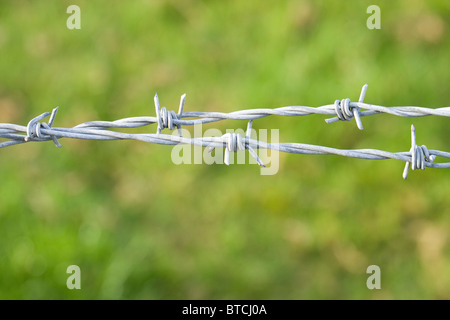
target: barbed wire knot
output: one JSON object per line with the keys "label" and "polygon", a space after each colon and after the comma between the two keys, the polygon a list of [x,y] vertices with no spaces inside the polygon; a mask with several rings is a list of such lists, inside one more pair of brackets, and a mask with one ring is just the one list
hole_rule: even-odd
{"label": "barbed wire knot", "polygon": [[155,105],[156,115],[158,125],[157,130],[157,134],[160,134],[162,129],[167,128],[170,130],[172,130],[177,126],[179,132],[179,136],[182,137],[182,133],[181,124],[177,121],[181,120],[185,102],[186,94],[182,94],[180,102],[179,111],[177,115],[173,110],[169,111],[164,107],[160,108],[158,94],[155,94],[154,101]]}
{"label": "barbed wire knot", "polygon": [[415,128],[413,124],[411,127],[411,137],[412,145],[410,150],[411,156],[411,161],[406,162],[403,174],[403,177],[406,181],[410,166],[412,170],[418,169],[425,170],[427,162],[431,163],[435,160],[436,156],[434,155],[430,155],[429,151],[425,145],[419,146],[416,145],[416,137]]}
{"label": "barbed wire knot", "polygon": [[[243,150],[247,149],[249,152],[255,159],[260,166],[265,167],[264,163],[262,161],[254,150],[250,145],[250,140],[252,125],[252,119],[248,123],[245,140],[240,134],[236,133],[227,133],[222,136],[224,140],[225,146],[225,150],[224,163],[229,166],[230,152],[236,152],[239,150]],[[216,147],[210,147],[208,151],[211,152]]]}
{"label": "barbed wire knot", "polygon": [[[23,139],[27,142],[32,141],[35,139],[42,139],[47,140],[52,139],[55,144],[58,148],[62,147],[55,135],[49,135],[41,133],[41,128],[49,130],[51,129],[57,113],[59,107],[55,107],[51,113],[47,112],[40,115],[40,116],[36,117],[29,122],[27,126],[27,136]],[[41,120],[49,116],[50,118],[48,124],[44,122],[38,122]]]}
{"label": "barbed wire knot", "polygon": [[[349,98],[341,100],[335,100],[335,110],[337,117],[332,118],[324,120],[328,123],[339,121],[339,120],[344,121],[350,121],[354,116],[357,126],[360,130],[363,130],[363,127],[359,112],[361,107],[355,106],[351,106],[351,102]],[[362,88],[358,103],[363,103],[365,95],[367,90],[368,84],[365,84]]]}

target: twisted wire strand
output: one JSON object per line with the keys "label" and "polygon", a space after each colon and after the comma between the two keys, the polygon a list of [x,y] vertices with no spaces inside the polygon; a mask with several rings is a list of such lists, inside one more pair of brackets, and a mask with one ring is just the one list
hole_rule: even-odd
{"label": "twisted wire strand", "polygon": [[[300,116],[316,114],[336,116],[335,104],[331,104],[318,107],[298,106],[290,106],[271,109],[253,109],[236,111],[228,113],[216,112],[184,112],[181,119],[172,119],[174,125],[195,125],[216,122],[223,120],[243,120],[248,121],[262,118],[273,115],[284,116]],[[436,109],[412,106],[392,107],[387,107],[363,103],[354,102],[350,102],[349,107],[357,107],[368,110],[359,112],[360,117],[384,113],[404,117],[422,117],[432,115],[446,117],[450,117],[450,107],[434,108]],[[111,128],[134,128],[146,126],[158,122],[157,117],[145,116],[140,117],[134,117],[126,118],[114,121],[92,121],[79,124],[74,128],[102,128],[106,129]],[[184,120],[183,118],[197,118],[199,119]],[[328,123],[335,122],[331,119]],[[1,129],[4,124],[0,124]]]}
{"label": "twisted wire strand", "polygon": [[[412,169],[439,168],[450,168],[450,162],[444,162],[438,163],[432,162],[436,157],[440,157],[450,159],[450,152],[435,150],[424,149],[424,146],[419,147],[414,144],[409,152],[391,152],[374,149],[340,149],[316,145],[297,143],[269,143],[257,140],[250,139],[248,133],[245,138],[234,136],[231,137],[227,134],[221,137],[208,137],[190,138],[172,135],[155,133],[137,134],[119,132],[101,129],[73,128],[41,128],[41,137],[36,137],[28,140],[26,134],[19,134],[27,132],[27,127],[9,124],[7,129],[3,128],[0,132],[0,137],[14,139],[0,143],[0,148],[33,141],[47,141],[51,140],[55,137],[58,139],[64,138],[94,140],[134,140],[157,144],[168,145],[188,144],[212,148],[224,148],[229,152],[233,152],[246,149],[270,149],[288,153],[315,155],[323,155],[328,154],[362,159],[377,160],[394,159],[406,162],[409,171],[409,163],[413,164]],[[419,155],[421,151],[425,156]],[[406,180],[407,173],[403,175]],[[406,166],[404,171],[407,172]]]}
{"label": "twisted wire strand", "polygon": [[[80,124],[74,128],[91,128],[98,129],[121,128],[135,128],[150,125],[154,123],[158,124],[157,132],[160,133],[162,129],[167,128],[172,129],[176,126],[180,130],[181,126],[186,125],[195,125],[216,122],[224,120],[243,120],[247,121],[254,120],[274,115],[279,116],[302,116],[316,114],[335,116],[325,120],[328,124],[341,120],[351,120],[354,116],[359,129],[363,129],[361,117],[384,113],[402,117],[422,117],[432,115],[446,117],[450,117],[450,107],[434,108],[429,108],[413,106],[397,106],[389,107],[365,103],[363,101],[369,84],[365,84],[362,88],[358,102],[351,102],[350,99],[336,100],[334,104],[323,105],[318,107],[300,106],[289,106],[270,109],[271,108],[260,108],[234,111],[229,113],[219,112],[183,112],[186,97],[186,93],[181,97],[180,106],[178,114],[173,111],[169,111],[164,107],[160,109],[158,95],[155,95],[155,101],[156,117],[147,116],[126,118],[114,121],[91,121]],[[185,118],[197,118],[195,119],[183,119]]]}

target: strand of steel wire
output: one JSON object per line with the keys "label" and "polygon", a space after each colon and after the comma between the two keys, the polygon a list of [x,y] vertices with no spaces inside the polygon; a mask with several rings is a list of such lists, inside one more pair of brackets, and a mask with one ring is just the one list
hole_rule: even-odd
{"label": "strand of steel wire", "polygon": [[[450,153],[437,150],[428,150],[426,146],[417,146],[414,125],[411,131],[411,148],[409,152],[390,152],[373,149],[358,149],[348,150],[298,143],[281,143],[273,144],[251,139],[250,135],[253,120],[249,121],[245,138],[237,134],[228,133],[220,137],[211,137],[189,138],[183,137],[180,129],[179,136],[173,135],[161,134],[161,129],[165,127],[173,130],[175,124],[166,123],[158,117],[158,128],[156,134],[137,134],[118,132],[105,129],[101,126],[88,126],[84,124],[71,128],[58,128],[52,127],[58,108],[54,108],[51,114],[47,112],[31,120],[26,127],[13,124],[0,124],[0,138],[10,139],[0,143],[0,148],[33,141],[45,141],[52,140],[57,147],[62,147],[57,139],[64,138],[95,140],[135,140],[165,145],[189,144],[207,147],[211,150],[215,148],[225,148],[225,163],[229,165],[229,153],[247,149],[260,166],[265,166],[253,149],[270,149],[284,152],[302,154],[329,154],[371,160],[394,159],[406,162],[403,177],[406,179],[410,167],[414,170],[419,168],[423,170],[427,167],[436,168],[450,168],[450,162],[440,163],[433,162],[437,156],[450,159]],[[50,123],[39,122],[50,115]],[[179,113],[181,114],[184,104],[183,96]],[[159,109],[159,103],[155,104]]]}
{"label": "strand of steel wire", "polygon": [[[183,112],[186,94],[182,95],[180,103],[179,112],[169,111],[164,107],[160,108],[158,94],[154,97],[155,105],[156,117],[133,117],[112,121],[91,121],[78,125],[77,128],[96,128],[100,129],[117,128],[134,128],[149,125],[154,123],[158,123],[158,130],[166,128],[172,129],[177,126],[179,130],[182,125],[194,125],[215,122],[227,119],[232,120],[253,120],[273,115],[284,116],[301,116],[315,114],[329,115],[334,117],[324,120],[328,123],[335,122],[341,120],[348,121],[354,118],[359,129],[363,129],[361,118],[367,116],[383,113],[404,117],[420,117],[432,115],[450,117],[450,107],[434,108],[430,108],[411,106],[404,106],[388,107],[364,103],[364,99],[368,84],[365,84],[362,88],[358,102],[351,102],[350,99],[337,100],[332,104],[317,107],[301,106],[289,106],[271,109],[265,108],[242,110],[227,113],[219,112]],[[182,119],[184,118],[198,118],[196,119]]]}

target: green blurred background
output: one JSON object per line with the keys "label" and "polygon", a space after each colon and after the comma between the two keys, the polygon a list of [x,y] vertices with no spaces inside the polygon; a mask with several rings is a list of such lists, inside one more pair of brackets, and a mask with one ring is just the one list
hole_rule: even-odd
{"label": "green blurred background", "polygon": [[[261,176],[258,165],[173,165],[170,147],[131,141],[99,142],[62,139],[63,149],[57,149],[52,142],[26,144],[0,150],[0,299],[450,299],[450,169],[432,169],[411,172],[407,181],[402,180],[403,162],[393,160],[373,161],[338,157],[280,154],[280,170],[275,176]],[[25,125],[34,116],[61,106],[54,126],[69,127],[90,120],[113,120],[133,116],[154,116],[153,97],[157,91],[162,105],[177,111],[180,94],[187,93],[186,111],[224,111],[297,105],[318,106],[348,97],[356,102],[363,83],[370,83],[365,101],[373,104],[434,107],[448,106],[450,72],[449,1],[128,1],[13,1],[0,1],[0,121]],[[396,152],[410,149],[410,124],[416,125],[418,144],[449,152],[449,119],[436,117],[406,118],[384,115],[363,118],[365,130],[360,132],[353,121],[326,124],[322,115],[302,117],[270,117],[254,121],[254,129],[280,129],[280,142],[300,142],[343,148],[373,148]],[[66,289],[66,268],[73,263],[81,268],[81,290]],[[373,263],[381,268],[381,290],[366,289],[366,268]],[[66,29],[67,9],[72,3],[81,6],[81,30]],[[368,30],[366,8],[373,3],[381,7],[381,30]],[[203,126],[207,128],[246,128],[244,121],[227,121]],[[135,132],[156,132],[154,125]]]}

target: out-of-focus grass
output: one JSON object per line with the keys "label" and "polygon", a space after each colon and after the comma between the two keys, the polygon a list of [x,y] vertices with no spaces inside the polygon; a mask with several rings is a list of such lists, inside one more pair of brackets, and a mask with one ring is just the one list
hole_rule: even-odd
{"label": "out-of-focus grass", "polygon": [[[450,258],[448,238],[450,222],[450,171],[433,169],[411,172],[407,182],[401,179],[403,165],[397,161],[369,161],[327,156],[280,155],[280,170],[275,176],[261,176],[256,165],[173,165],[169,147],[127,141],[119,142],[65,141],[59,150],[50,142],[12,147],[0,150],[0,298],[7,299],[100,299],[233,298],[237,299],[370,298],[450,298]],[[154,115],[152,96],[158,91],[162,105],[176,109],[181,93],[188,92],[186,111],[230,111],[248,108],[327,104],[345,96],[357,100],[361,85],[370,82],[366,101],[382,105],[447,106],[449,101],[450,10],[447,1],[378,1],[382,15],[381,30],[366,29],[366,9],[372,2],[292,1],[249,1],[75,1],[81,7],[82,29],[71,31],[66,28],[66,9],[73,1],[1,1],[0,8],[0,121],[24,124],[32,117],[60,105],[56,126],[71,126],[89,120],[113,120],[129,116]],[[271,117],[254,121],[254,128],[279,128],[281,142],[303,142],[345,148],[373,148],[395,151],[409,150],[409,126],[415,123],[419,143],[434,149],[449,150],[449,120],[436,117],[408,118],[380,115],[363,119],[365,131],[358,131],[353,121],[326,125],[321,116],[295,118]],[[83,289],[71,291],[66,288],[66,267],[72,264],[81,266]],[[381,266],[382,290],[371,291],[366,288],[366,267],[372,264]],[[230,121],[214,124],[220,129],[246,127],[245,122]]]}

